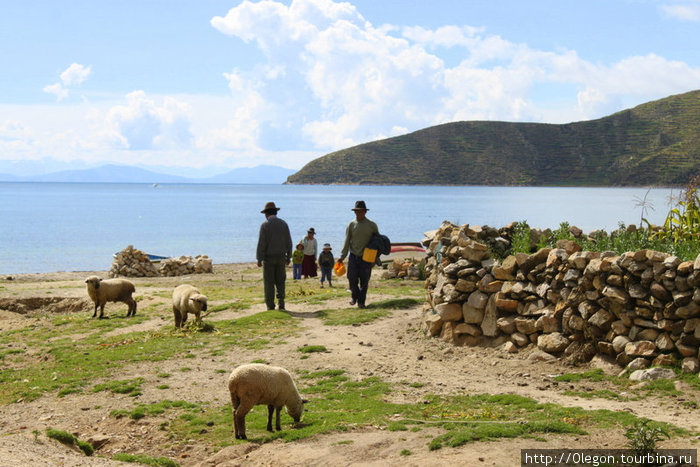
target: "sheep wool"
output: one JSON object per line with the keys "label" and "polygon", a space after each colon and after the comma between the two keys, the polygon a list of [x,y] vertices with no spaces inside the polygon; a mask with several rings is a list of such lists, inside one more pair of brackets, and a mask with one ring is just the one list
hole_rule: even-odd
{"label": "sheep wool", "polygon": [[89,276],[85,281],[87,285],[87,291],[89,296],[96,306],[92,318],[96,317],[98,306],[100,310],[99,318],[103,318],[105,304],[108,302],[121,302],[128,305],[127,318],[136,314],[137,304],[132,295],[135,291],[135,286],[131,281],[124,279],[102,279],[97,276]]}
{"label": "sheep wool", "polygon": [[173,301],[173,310],[175,323],[175,327],[179,328],[183,326],[187,320],[188,313],[194,314],[197,322],[201,321],[201,312],[207,310],[207,297],[201,294],[197,288],[187,284],[183,284],[178,286],[174,289],[172,297]]}
{"label": "sheep wool", "polygon": [[245,415],[256,405],[268,405],[268,417],[267,430],[272,432],[272,412],[276,411],[276,430],[281,431],[280,418],[281,407],[285,406],[289,415],[298,423],[303,412],[303,401],[289,372],[284,368],[260,364],[245,364],[234,369],[228,380],[228,385],[231,396],[233,411],[235,439],[247,439],[245,429]]}

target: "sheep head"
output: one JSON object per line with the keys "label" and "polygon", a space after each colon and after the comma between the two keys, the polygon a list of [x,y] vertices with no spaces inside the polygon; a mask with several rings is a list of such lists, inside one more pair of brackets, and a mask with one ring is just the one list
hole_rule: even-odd
{"label": "sheep head", "polygon": [[189,299],[192,303],[195,308],[200,310],[202,311],[206,311],[207,309],[207,298],[205,295],[199,294],[194,294],[196,295],[192,295]]}
{"label": "sheep head", "polygon": [[101,281],[102,281],[102,279],[96,276],[89,276],[85,281],[87,284],[89,289],[90,288],[98,289]]}

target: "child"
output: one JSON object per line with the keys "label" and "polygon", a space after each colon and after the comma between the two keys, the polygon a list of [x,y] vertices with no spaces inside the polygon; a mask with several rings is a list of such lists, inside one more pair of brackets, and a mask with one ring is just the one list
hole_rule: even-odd
{"label": "child", "polygon": [[304,247],[300,242],[296,247],[292,254],[293,272],[293,280],[301,279],[302,271],[302,265],[304,257]]}
{"label": "child", "polygon": [[332,287],[332,271],[335,261],[331,252],[331,245],[327,243],[323,245],[323,250],[320,254],[318,258],[318,262],[320,266],[321,272],[321,288],[324,288],[323,284],[325,279],[327,279],[330,287]]}

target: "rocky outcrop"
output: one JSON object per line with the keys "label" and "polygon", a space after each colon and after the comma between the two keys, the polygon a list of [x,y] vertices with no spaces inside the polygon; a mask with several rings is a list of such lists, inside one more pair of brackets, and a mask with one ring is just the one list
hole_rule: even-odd
{"label": "rocky outcrop", "polygon": [[585,362],[597,354],[611,356],[623,367],[633,362],[638,367],[675,364],[678,360],[685,371],[696,372],[700,365],[698,349],[700,340],[700,260],[683,262],[669,254],[648,250],[623,253],[582,251],[574,241],[562,241],[554,248],[543,248],[531,254],[518,253],[498,262],[490,257],[489,247],[507,235],[507,230],[445,223],[423,241],[429,252],[426,267],[426,301],[423,313],[423,327],[426,333],[457,345],[503,345],[508,353],[531,346],[547,353]]}

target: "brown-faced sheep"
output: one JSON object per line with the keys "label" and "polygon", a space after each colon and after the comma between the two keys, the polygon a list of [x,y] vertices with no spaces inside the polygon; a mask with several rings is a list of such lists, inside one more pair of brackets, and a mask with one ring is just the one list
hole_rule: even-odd
{"label": "brown-faced sheep", "polygon": [[268,415],[267,430],[272,432],[272,413],[276,410],[276,430],[281,431],[280,418],[281,407],[285,406],[289,415],[298,423],[303,411],[304,403],[289,372],[283,368],[261,364],[245,364],[234,369],[228,380],[228,385],[232,400],[235,436],[236,439],[247,439],[245,428],[245,415],[256,405],[268,405]]}
{"label": "brown-faced sheep", "polygon": [[125,279],[102,279],[96,276],[89,276],[86,280],[88,294],[96,306],[92,317],[96,317],[98,306],[100,309],[100,314],[99,318],[103,318],[105,304],[108,302],[122,302],[128,305],[127,317],[135,315],[137,307],[137,304],[132,295],[135,291],[135,287],[133,283]]}
{"label": "brown-faced sheep", "polygon": [[207,310],[207,297],[201,294],[197,288],[187,284],[183,284],[178,286],[174,289],[172,297],[173,301],[173,310],[175,322],[175,327],[179,328],[183,326],[187,320],[188,313],[194,314],[198,323],[201,319],[201,312]]}

